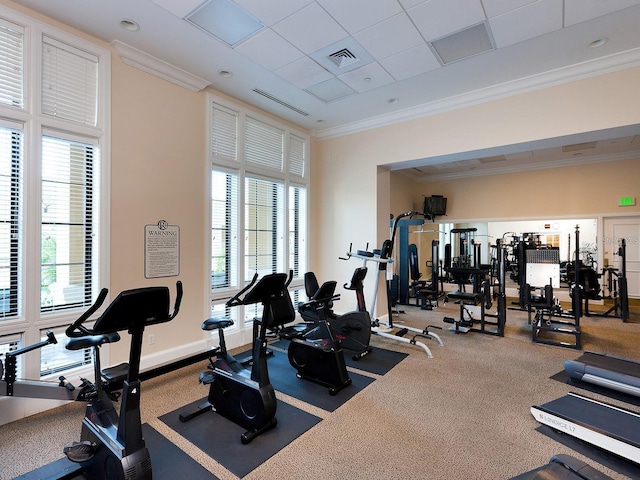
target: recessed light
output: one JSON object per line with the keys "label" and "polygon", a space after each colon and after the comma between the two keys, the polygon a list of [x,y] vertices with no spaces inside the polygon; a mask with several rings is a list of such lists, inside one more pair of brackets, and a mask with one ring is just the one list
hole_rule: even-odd
{"label": "recessed light", "polygon": [[137,31],[141,28],[140,27],[135,21],[127,19],[122,19],[120,22],[120,26],[125,29],[129,31]]}
{"label": "recessed light", "polygon": [[220,75],[225,78],[229,78],[233,76],[233,73],[230,71],[223,70],[219,72]]}
{"label": "recessed light", "polygon": [[600,47],[604,45],[608,42],[609,39],[607,37],[603,37],[601,38],[600,38],[591,42],[588,46],[590,48],[596,48]]}
{"label": "recessed light", "polygon": [[390,104],[395,104],[399,102],[399,99],[397,98],[392,98],[387,100],[387,102]]}
{"label": "recessed light", "polygon": [[323,119],[319,119],[315,122],[320,123],[324,123],[324,120]]}

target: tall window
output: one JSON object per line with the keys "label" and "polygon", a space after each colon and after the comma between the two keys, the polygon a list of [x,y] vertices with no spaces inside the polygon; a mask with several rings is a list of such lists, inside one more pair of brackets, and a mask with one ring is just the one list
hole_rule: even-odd
{"label": "tall window", "polygon": [[[302,133],[251,112],[246,112],[240,107],[210,96],[210,114],[211,206],[212,312],[219,311],[226,298],[238,291],[257,273],[260,277],[270,273],[293,271],[294,276],[290,289],[295,294],[302,285],[307,265],[307,182],[309,137]],[[247,308],[236,317],[248,320],[259,314],[259,308]]]}
{"label": "tall window", "polygon": [[64,329],[90,305],[101,288],[107,284],[108,249],[104,248],[109,236],[104,195],[109,190],[104,172],[109,120],[108,93],[110,54],[108,50],[0,6],[0,170],[0,339],[5,339],[1,348],[13,348],[40,342],[48,328],[56,332],[60,344],[27,354],[40,356],[40,361],[20,362],[26,370],[18,373],[27,378],[49,375],[91,361],[84,351],[69,353],[64,348]]}

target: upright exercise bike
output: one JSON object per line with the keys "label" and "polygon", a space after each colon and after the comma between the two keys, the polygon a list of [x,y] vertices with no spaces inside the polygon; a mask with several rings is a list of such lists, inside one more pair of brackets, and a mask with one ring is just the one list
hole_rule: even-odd
{"label": "upright exercise bike", "polygon": [[277,422],[275,416],[277,404],[274,389],[270,382],[267,364],[267,331],[276,329],[280,326],[293,321],[296,317],[287,289],[291,277],[283,273],[275,273],[264,276],[259,281],[256,273],[249,285],[225,303],[229,307],[261,303],[263,307],[262,319],[254,319],[253,357],[248,368],[227,352],[223,329],[233,325],[233,320],[226,317],[211,317],[202,324],[202,329],[208,331],[219,330],[219,345],[215,353],[216,359],[207,371],[200,374],[199,382],[210,386],[207,401],[194,411],[180,413],[179,421],[186,422],[201,414],[213,410],[248,430],[241,434],[241,442],[246,445],[259,435],[276,426]]}
{"label": "upright exercise bike", "polygon": [[[94,351],[94,370],[98,392],[95,399],[88,403],[81,433],[81,441],[65,446],[64,452],[70,460],[78,465],[81,472],[91,479],[125,480],[152,479],[152,473],[150,456],[142,434],[140,410],[140,388],[139,371],[144,327],[170,321],[177,315],[182,297],[182,283],[177,281],[177,293],[173,313],[169,313],[170,299],[168,287],[151,287],[122,291],[104,311],[91,328],[83,325],[101,306],[107,295],[107,290],[103,289],[95,303],[65,331],[70,340],[65,347],[70,350],[80,350],[92,346]],[[130,333],[131,338],[128,374],[124,384],[119,415],[104,390],[100,381],[99,345],[117,340],[118,332],[125,330]]]}

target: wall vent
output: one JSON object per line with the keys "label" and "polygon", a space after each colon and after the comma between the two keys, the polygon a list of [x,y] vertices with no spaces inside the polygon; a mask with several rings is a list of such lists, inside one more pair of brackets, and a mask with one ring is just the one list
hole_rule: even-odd
{"label": "wall vent", "polygon": [[580,150],[591,149],[595,148],[597,146],[597,142],[587,142],[583,143],[568,145],[562,147],[562,151],[565,153],[576,151]]}
{"label": "wall vent", "polygon": [[346,48],[344,48],[331,54],[327,57],[339,68],[343,68],[359,61],[359,58]]}
{"label": "wall vent", "polygon": [[294,106],[293,106],[286,102],[260,89],[254,88],[253,91],[254,92],[279,104],[295,112],[304,116],[309,116],[310,114]]}

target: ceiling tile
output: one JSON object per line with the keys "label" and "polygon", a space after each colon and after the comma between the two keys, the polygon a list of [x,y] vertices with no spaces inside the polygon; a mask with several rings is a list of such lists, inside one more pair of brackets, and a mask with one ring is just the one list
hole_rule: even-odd
{"label": "ceiling tile", "polygon": [[480,0],[431,0],[407,11],[409,16],[425,39],[431,41],[481,22],[485,20],[485,15]]}
{"label": "ceiling tile", "polygon": [[389,17],[402,12],[402,8],[396,1],[382,0],[317,0],[320,5],[351,34],[356,33],[381,21]]}
{"label": "ceiling tile", "polygon": [[328,45],[336,42],[348,36],[347,32],[323,9],[317,3],[313,3],[274,25],[272,28],[283,37],[306,54],[314,52]]}
{"label": "ceiling tile", "polygon": [[404,9],[408,10],[408,9],[416,6],[422,3],[424,3],[428,0],[399,0]]}
{"label": "ceiling tile", "polygon": [[179,3],[174,0],[150,0],[155,4],[159,6],[180,18],[184,18],[185,17],[206,1],[207,0],[181,0]]}
{"label": "ceiling tile", "polygon": [[563,10],[562,0],[540,0],[504,14],[490,19],[489,22],[497,48],[504,47],[548,33],[562,28],[562,20]]}
{"label": "ceiling tile", "polygon": [[337,100],[350,96],[356,93],[353,89],[337,78],[334,77],[324,82],[309,87],[305,90],[326,103],[330,103]]}
{"label": "ceiling tile", "polygon": [[564,27],[569,26],[595,18],[621,9],[640,4],[640,0],[565,0]]}
{"label": "ceiling tile", "polygon": [[[264,0],[235,0],[235,2],[251,13],[262,22],[265,26],[271,26],[280,21],[313,2],[313,0],[279,0],[276,2],[268,2]],[[165,1],[173,1],[171,0],[162,0]]]}
{"label": "ceiling tile", "polygon": [[374,89],[394,82],[394,78],[377,63],[372,63],[351,72],[349,72],[339,76],[340,81],[341,80],[359,93]]}
{"label": "ceiling tile", "polygon": [[427,45],[419,45],[417,46],[381,60],[378,62],[397,80],[403,80],[439,68],[440,64]]}
{"label": "ceiling tile", "polygon": [[390,18],[362,31],[354,35],[354,38],[376,58],[384,58],[420,44],[424,44],[424,40],[410,20],[406,13],[401,13]]}
{"label": "ceiling tile", "polygon": [[488,18],[494,17],[503,14],[507,12],[521,7],[527,4],[533,3],[538,0],[481,0],[484,6],[485,12]]}
{"label": "ceiling tile", "polygon": [[270,70],[274,70],[293,62],[298,59],[304,56],[304,54],[270,29],[266,29],[235,48],[235,50],[241,53],[250,59]]}
{"label": "ceiling tile", "polygon": [[308,57],[302,57],[302,58],[275,71],[274,73],[296,86],[303,89],[315,84],[320,83],[333,77],[334,76]]}

